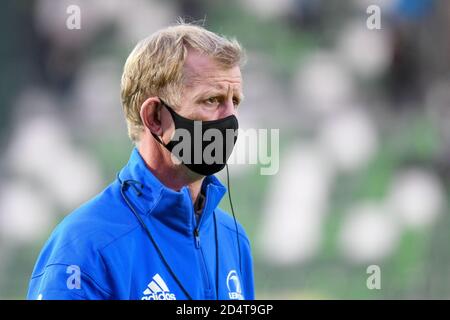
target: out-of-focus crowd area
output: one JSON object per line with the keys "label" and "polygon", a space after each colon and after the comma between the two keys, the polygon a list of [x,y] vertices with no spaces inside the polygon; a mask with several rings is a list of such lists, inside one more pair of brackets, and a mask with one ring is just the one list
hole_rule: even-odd
{"label": "out-of-focus crowd area", "polygon": [[[249,60],[243,70],[245,100],[240,111],[240,127],[280,129],[279,171],[274,175],[261,175],[260,165],[230,165],[232,196],[236,213],[252,241],[257,298],[277,299],[328,298],[346,299],[413,298],[450,298],[450,214],[449,210],[450,144],[450,2],[445,0],[248,0],[218,1],[194,0],[163,1],[151,0],[20,0],[2,1],[0,15],[0,299],[25,299],[30,274],[38,254],[55,225],[75,208],[103,189],[127,161],[132,147],[128,138],[120,101],[120,76],[125,59],[137,41],[183,17],[188,21],[204,20],[204,25],[214,32],[236,37],[246,49]],[[77,5],[81,10],[81,30],[70,30],[66,27],[67,7]],[[380,266],[382,288],[369,290],[366,282],[369,265]],[[381,29],[370,30],[367,25],[370,4],[381,8]],[[225,196],[221,206],[228,211],[229,205]]]}

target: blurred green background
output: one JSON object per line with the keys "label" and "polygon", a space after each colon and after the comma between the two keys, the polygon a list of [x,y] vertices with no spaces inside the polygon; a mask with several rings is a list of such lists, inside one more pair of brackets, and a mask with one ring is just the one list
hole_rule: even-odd
{"label": "blurred green background", "polygon": [[[127,56],[138,40],[182,17],[189,21],[201,21],[210,30],[237,38],[247,50],[248,62],[243,71],[245,100],[240,112],[241,128],[280,129],[279,159],[279,171],[274,175],[261,175],[261,165],[230,165],[233,202],[238,217],[252,241],[257,299],[313,299],[450,298],[450,217],[449,213],[450,135],[450,2],[443,0],[356,0],[352,1],[296,0],[244,0],[222,1],[190,0],[166,1],[126,0],[35,0],[7,0],[0,3],[0,147],[0,299],[25,299],[30,275],[39,252],[51,231],[64,216],[104,188],[128,159],[132,146],[128,139],[119,96],[121,70]],[[67,6],[75,4],[81,9],[81,30],[66,29]],[[366,285],[369,265],[379,265],[381,272],[381,290],[369,290]],[[369,30],[367,7],[377,5],[381,11],[381,29]],[[226,196],[220,206],[230,210]],[[226,183],[223,173],[218,176]]]}

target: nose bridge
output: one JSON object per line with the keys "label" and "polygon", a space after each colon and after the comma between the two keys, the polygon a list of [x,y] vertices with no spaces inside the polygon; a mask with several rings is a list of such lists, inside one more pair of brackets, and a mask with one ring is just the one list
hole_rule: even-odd
{"label": "nose bridge", "polygon": [[234,115],[236,110],[233,102],[233,98],[231,95],[229,98],[228,96],[225,102],[224,100],[224,105],[222,117],[226,117],[232,115]]}
{"label": "nose bridge", "polygon": [[226,98],[224,102],[224,105],[222,117],[228,117],[226,116],[234,115],[236,112],[233,100],[233,88],[231,84],[229,84]]}

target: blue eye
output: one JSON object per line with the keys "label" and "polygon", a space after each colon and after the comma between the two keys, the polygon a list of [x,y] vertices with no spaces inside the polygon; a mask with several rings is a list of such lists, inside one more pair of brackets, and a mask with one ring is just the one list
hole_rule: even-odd
{"label": "blue eye", "polygon": [[219,103],[219,99],[216,97],[210,97],[212,98],[208,98],[206,101],[206,103],[210,105],[213,104],[217,104]]}

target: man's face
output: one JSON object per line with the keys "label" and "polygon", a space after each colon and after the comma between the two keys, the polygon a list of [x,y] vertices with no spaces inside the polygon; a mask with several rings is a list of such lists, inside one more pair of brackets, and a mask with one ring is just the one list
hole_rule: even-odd
{"label": "man's face", "polygon": [[[183,88],[181,94],[181,100],[178,105],[173,106],[178,114],[189,119],[199,121],[206,121],[222,119],[237,114],[237,108],[242,99],[242,80],[239,66],[229,68],[225,68],[218,64],[214,59],[191,50],[187,55],[183,71],[184,73]],[[175,132],[175,126],[169,111],[165,108],[161,108],[161,123],[163,130],[163,140],[166,143],[172,139]]]}
{"label": "man's face", "polygon": [[242,98],[242,80],[239,66],[225,69],[211,58],[191,50],[188,54],[185,62],[184,69],[185,80],[180,103],[177,110],[179,114],[187,118],[200,121],[221,119],[237,113],[236,109]]}

